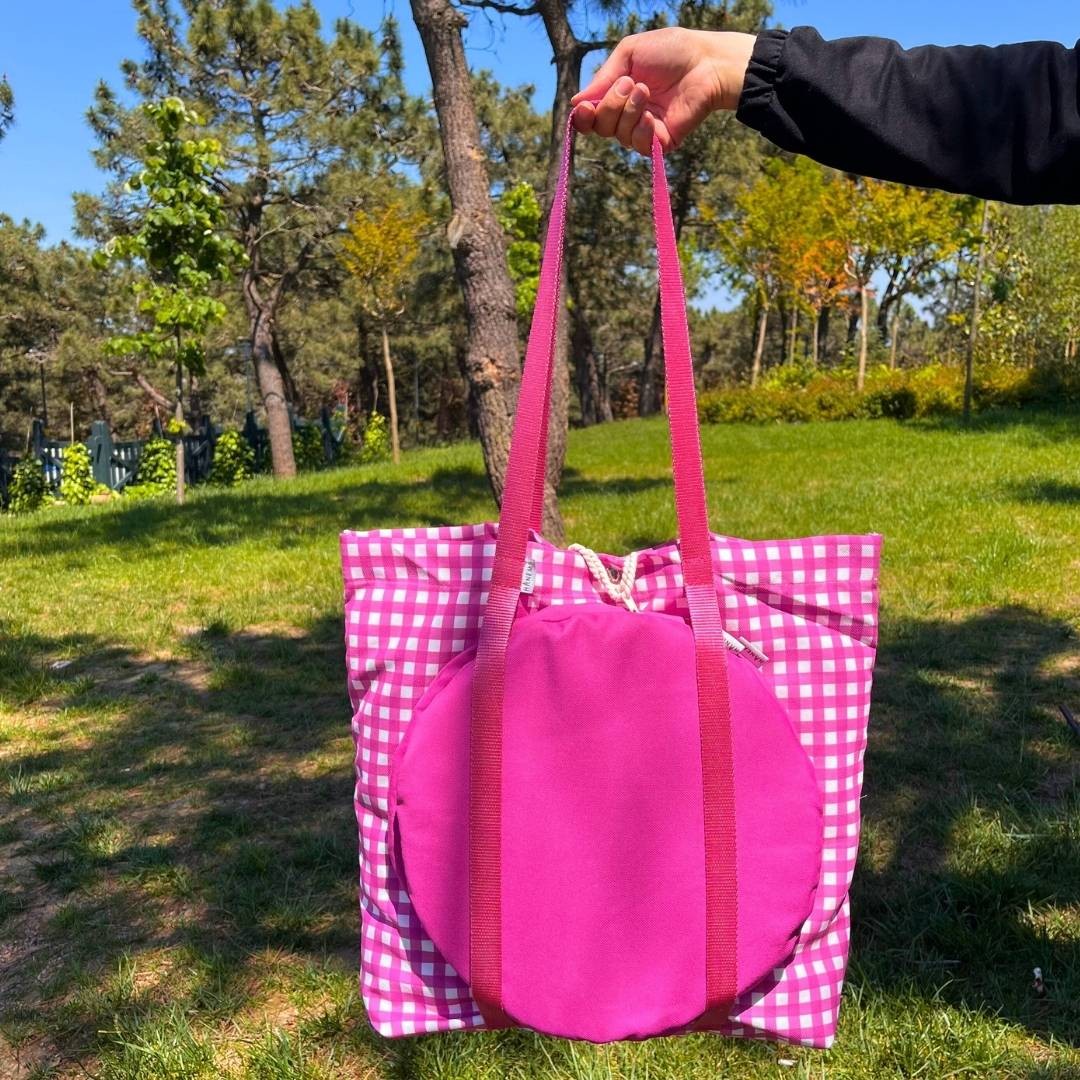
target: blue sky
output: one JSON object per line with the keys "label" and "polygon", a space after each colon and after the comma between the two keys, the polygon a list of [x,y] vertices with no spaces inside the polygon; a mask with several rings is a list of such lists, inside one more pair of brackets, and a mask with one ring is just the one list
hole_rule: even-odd
{"label": "blue sky", "polygon": [[[7,74],[17,97],[17,123],[0,146],[0,212],[43,223],[51,240],[68,237],[72,221],[71,191],[100,189],[104,181],[89,158],[93,140],[83,117],[97,81],[103,77],[119,86],[118,65],[123,57],[140,55],[134,16],[127,0],[18,0],[5,6],[4,35],[0,42],[0,71]],[[883,4],[858,0],[776,0],[777,20],[785,26],[812,24],[827,36],[878,34],[896,38],[906,45],[925,43],[998,43],[1039,37],[1073,44],[1080,35],[1080,11],[1075,0],[901,0]],[[491,21],[475,16],[468,43],[471,64],[492,69],[505,83],[535,83],[542,103],[551,93],[553,80],[540,21],[495,17]],[[424,57],[409,16],[408,0],[315,0],[327,23],[345,14],[374,25],[385,11],[396,13],[405,34],[407,67],[412,90],[422,93],[428,83]]]}

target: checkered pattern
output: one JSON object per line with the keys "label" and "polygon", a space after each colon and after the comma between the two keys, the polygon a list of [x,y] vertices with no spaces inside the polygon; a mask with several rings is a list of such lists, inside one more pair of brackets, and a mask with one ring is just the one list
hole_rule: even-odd
{"label": "checkered pattern", "polygon": [[[816,770],[824,802],[823,863],[814,909],[787,964],[736,1003],[724,1033],[828,1047],[834,1035],[849,942],[848,893],[858,848],[863,763],[877,633],[877,597],[880,536],[868,535],[757,542],[713,536],[714,563],[726,630],[759,646],[770,658],[761,673],[783,703]],[[387,800],[391,756],[405,732],[416,703],[446,663],[475,645],[495,549],[496,524],[476,525],[342,534],[348,671],[356,752],[355,806],[360,832],[360,900],[362,912],[362,992],[371,1022],[380,1033],[389,1036],[483,1026],[467,986],[428,939],[388,861]],[[534,591],[522,598],[528,612],[550,605],[608,603],[579,554],[554,547],[533,533],[528,552],[535,565]],[[687,616],[677,546],[670,544],[639,553],[634,598],[643,609]],[[620,557],[601,556],[607,564],[621,566]]]}

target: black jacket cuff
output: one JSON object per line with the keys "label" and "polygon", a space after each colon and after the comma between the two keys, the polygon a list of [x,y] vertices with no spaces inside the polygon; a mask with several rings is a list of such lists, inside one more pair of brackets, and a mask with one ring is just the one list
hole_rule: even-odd
{"label": "black jacket cuff", "polygon": [[770,29],[760,33],[757,37],[745,78],[736,113],[737,120],[765,134],[773,105],[777,81],[780,75],[784,49],[790,34],[784,30]]}

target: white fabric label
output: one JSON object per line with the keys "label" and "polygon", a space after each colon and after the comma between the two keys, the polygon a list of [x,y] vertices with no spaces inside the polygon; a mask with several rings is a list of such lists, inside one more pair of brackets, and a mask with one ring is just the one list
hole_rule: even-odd
{"label": "white fabric label", "polygon": [[528,558],[525,563],[521,584],[521,592],[525,594],[532,594],[534,590],[535,580],[535,562]]}

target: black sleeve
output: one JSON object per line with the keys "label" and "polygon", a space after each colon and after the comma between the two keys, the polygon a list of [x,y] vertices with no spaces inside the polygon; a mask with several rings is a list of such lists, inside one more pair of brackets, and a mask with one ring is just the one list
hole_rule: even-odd
{"label": "black sleeve", "polygon": [[1080,62],[1077,51],[1057,43],[1035,42],[997,47],[920,47],[905,51],[894,41],[867,37],[825,41],[814,29],[803,27],[789,32],[770,30],[758,36],[736,116],[781,148],[806,155],[834,168],[872,177],[1017,203],[1080,203]]}

